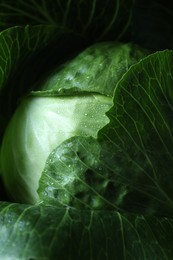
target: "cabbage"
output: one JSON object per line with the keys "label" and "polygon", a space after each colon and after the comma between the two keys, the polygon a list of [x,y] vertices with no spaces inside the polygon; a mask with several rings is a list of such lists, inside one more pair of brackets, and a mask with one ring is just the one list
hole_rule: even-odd
{"label": "cabbage", "polygon": [[173,151],[173,96],[172,92],[173,80],[173,28],[172,1],[163,2],[156,0],[152,1],[96,0],[81,1],[65,0],[46,1],[0,0],[0,245],[0,259],[24,260],[33,259],[65,259],[134,260],[173,259],[173,191],[172,187]]}

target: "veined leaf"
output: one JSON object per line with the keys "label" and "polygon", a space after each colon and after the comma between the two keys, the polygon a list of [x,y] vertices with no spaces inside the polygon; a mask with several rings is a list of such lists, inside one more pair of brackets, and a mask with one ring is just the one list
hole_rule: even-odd
{"label": "veined leaf", "polygon": [[0,26],[3,28],[13,26],[17,24],[23,25],[30,24],[34,25],[37,24],[56,25],[62,28],[64,28],[84,36],[93,40],[99,40],[107,38],[114,40],[119,39],[129,34],[129,29],[131,25],[131,11],[133,7],[134,0],[123,1],[125,0],[90,0],[86,1],[66,0],[45,1],[45,0],[38,1],[34,0],[30,0],[26,2],[20,0],[14,1],[8,0],[6,1],[1,1],[0,6],[1,9],[0,14],[0,19],[1,21]]}
{"label": "veined leaf", "polygon": [[120,195],[122,187],[125,192],[121,202],[122,206],[129,210],[136,207],[142,210],[141,208],[149,212],[156,212],[156,214],[173,214],[173,195],[172,184],[173,176],[172,172],[173,164],[173,134],[172,136],[173,125],[172,121],[173,115],[173,96],[172,92],[173,80],[172,74],[173,68],[173,52],[167,50],[162,52],[157,52],[149,56],[133,66],[124,76],[116,88],[114,99],[114,105],[108,113],[110,123],[104,129],[100,131],[100,140],[103,144],[103,158],[106,169],[110,169],[111,177],[114,180],[112,184],[115,193],[119,190]]}
{"label": "veined leaf", "polygon": [[12,204],[4,202],[0,204],[0,241],[1,245],[0,252],[0,258],[17,260],[18,259],[64,259],[77,260],[82,259],[86,260],[91,259],[107,260],[105,259],[124,260],[136,260],[140,259],[145,260],[171,260],[173,253],[173,246],[172,242],[173,230],[173,220],[168,218],[161,218],[150,216],[127,214],[121,214],[115,211],[82,211],[70,208],[60,208],[45,206],[32,206],[21,204]]}

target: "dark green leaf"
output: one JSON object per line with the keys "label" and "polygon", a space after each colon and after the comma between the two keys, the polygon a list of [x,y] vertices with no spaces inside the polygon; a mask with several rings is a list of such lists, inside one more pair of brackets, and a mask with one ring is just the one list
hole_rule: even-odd
{"label": "dark green leaf", "polygon": [[127,259],[130,260],[168,260],[172,259],[173,253],[173,245],[172,241],[173,233],[173,219],[165,218],[150,217],[139,215],[121,214],[115,211],[81,211],[70,208],[60,208],[45,206],[33,206],[17,204],[4,203],[0,202],[0,259],[46,259],[44,260],[62,259],[77,260],[82,259],[87,260],[91,259],[106,260],[106,259],[123,260]]}
{"label": "dark green leaf", "polygon": [[119,39],[130,34],[129,29],[131,22],[131,12],[134,0],[97,0],[80,1],[72,0],[62,0],[48,1],[42,0],[38,1],[32,0],[25,2],[21,0],[14,1],[8,0],[1,0],[0,7],[0,18],[1,22],[0,24],[1,28],[17,25],[35,24],[58,25],[59,27],[64,28],[84,36],[90,39],[98,40],[103,39]]}
{"label": "dark green leaf", "polygon": [[113,41],[114,42],[108,42],[103,42],[95,44],[87,48],[82,52],[71,60],[67,62],[51,73],[41,85],[42,86],[41,90],[32,94],[39,95],[64,95],[78,93],[82,91],[91,92],[96,92],[104,95],[113,96],[114,90],[116,85],[125,72],[128,70],[131,65],[137,62],[148,54],[148,51],[140,48],[132,43],[125,44]]}
{"label": "dark green leaf", "polygon": [[172,92],[173,80],[173,51],[163,51],[151,55],[132,67],[124,76],[116,88],[114,99],[114,105],[107,114],[110,119],[110,123],[100,132],[100,141],[103,145],[103,157],[105,168],[110,170],[110,176],[113,180],[114,193],[120,194],[123,189],[123,195],[121,203],[121,207],[131,210],[136,208],[140,211],[145,210],[149,213],[164,214],[173,214],[173,191],[172,187],[173,177],[172,171],[173,165],[173,137],[172,133],[173,127],[173,96]]}

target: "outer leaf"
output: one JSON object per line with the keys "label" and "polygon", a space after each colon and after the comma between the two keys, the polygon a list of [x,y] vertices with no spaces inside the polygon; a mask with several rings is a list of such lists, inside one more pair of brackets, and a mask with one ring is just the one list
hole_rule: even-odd
{"label": "outer leaf", "polygon": [[46,26],[37,26],[33,27],[29,26],[24,27],[26,28],[20,27],[15,27],[5,30],[0,33],[0,69],[1,67],[0,74],[0,86],[1,92],[11,74],[15,75],[17,68],[16,67],[25,60],[30,55],[37,51],[42,49],[46,46],[55,38],[55,34],[57,35],[63,33],[59,31],[58,32],[56,27]]}
{"label": "outer leaf", "polygon": [[140,212],[144,209],[148,212],[156,212],[156,214],[173,214],[173,194],[172,185],[173,177],[172,173],[173,163],[173,137],[172,133],[173,127],[173,96],[172,92],[173,80],[173,51],[163,51],[151,55],[132,67],[124,76],[117,86],[114,98],[114,106],[108,113],[111,122],[100,133],[100,140],[103,144],[103,155],[105,168],[110,170],[111,178],[113,178],[112,185],[112,192],[122,194],[121,206],[129,210],[136,207]]}
{"label": "outer leaf", "polygon": [[123,259],[136,260],[140,259],[145,260],[168,260],[172,258],[173,254],[173,246],[172,242],[173,230],[173,220],[168,218],[147,217],[140,215],[121,214],[114,211],[110,212],[104,211],[80,211],[70,208],[63,208],[35,206],[22,205],[16,204],[0,203],[0,258],[5,259],[56,259],[82,259],[86,260],[91,259],[97,259],[101,260],[112,259],[116,260]]}
{"label": "outer leaf", "polygon": [[21,0],[16,1],[6,0],[1,0],[0,7],[1,11],[0,12],[1,27],[13,26],[17,24],[23,25],[30,24],[44,24],[57,25],[62,28],[65,28],[93,40],[105,39],[116,39],[129,35],[129,28],[131,24],[131,12],[134,0],[123,1],[125,0],[90,0],[86,1],[66,0],[60,0],[50,1],[40,0],[42,1],[31,0],[24,2]]}

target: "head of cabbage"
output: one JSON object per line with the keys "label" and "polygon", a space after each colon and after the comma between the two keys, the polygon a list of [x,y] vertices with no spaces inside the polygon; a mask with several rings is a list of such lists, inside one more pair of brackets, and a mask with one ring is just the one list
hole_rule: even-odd
{"label": "head of cabbage", "polygon": [[41,87],[36,91],[31,91],[27,97],[24,97],[10,121],[6,130],[1,147],[0,162],[0,169],[4,183],[10,195],[15,201],[34,204],[40,200],[37,192],[39,185],[39,181],[50,153],[63,142],[69,138],[75,136],[90,136],[97,138],[98,131],[106,125],[110,121],[106,114],[113,104],[113,94],[116,89],[116,85],[123,75],[129,68],[133,64],[145,56],[146,52],[131,44],[122,44],[113,42],[94,44],[70,61],[62,65],[40,84]]}

